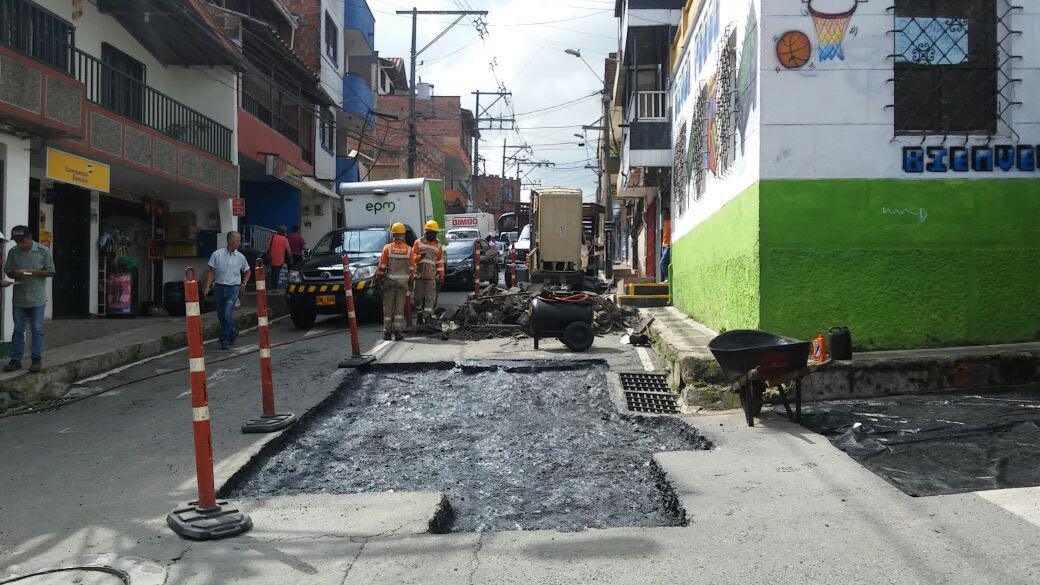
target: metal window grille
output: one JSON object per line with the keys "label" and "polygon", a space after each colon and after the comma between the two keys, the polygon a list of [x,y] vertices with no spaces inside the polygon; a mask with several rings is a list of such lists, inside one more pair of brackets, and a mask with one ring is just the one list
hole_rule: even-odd
{"label": "metal window grille", "polygon": [[972,135],[1017,134],[1012,127],[1011,108],[1020,104],[1013,99],[1014,85],[1020,81],[1013,77],[1012,63],[1021,57],[1012,54],[1012,39],[1021,33],[1013,29],[1013,14],[1021,9],[1005,0],[896,0],[893,9],[893,66],[895,135]]}

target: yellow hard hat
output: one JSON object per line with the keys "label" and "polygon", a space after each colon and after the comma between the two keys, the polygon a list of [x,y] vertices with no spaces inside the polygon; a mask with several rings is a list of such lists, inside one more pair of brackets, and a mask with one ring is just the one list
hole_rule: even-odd
{"label": "yellow hard hat", "polygon": [[425,231],[433,231],[440,232],[440,226],[436,220],[429,220],[425,225]]}
{"label": "yellow hard hat", "polygon": [[391,227],[391,234],[406,234],[406,229],[403,223],[397,222],[399,223],[394,223]]}

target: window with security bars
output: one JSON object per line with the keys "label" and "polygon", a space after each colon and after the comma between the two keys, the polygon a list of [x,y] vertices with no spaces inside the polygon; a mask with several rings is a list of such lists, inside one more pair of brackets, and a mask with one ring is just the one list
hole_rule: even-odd
{"label": "window with security bars", "polygon": [[1013,35],[1000,35],[1001,19],[1007,17],[1004,0],[894,0],[894,51],[895,131],[897,135],[946,134],[995,134],[1004,111],[1001,96],[1001,56],[1010,53],[999,45]]}

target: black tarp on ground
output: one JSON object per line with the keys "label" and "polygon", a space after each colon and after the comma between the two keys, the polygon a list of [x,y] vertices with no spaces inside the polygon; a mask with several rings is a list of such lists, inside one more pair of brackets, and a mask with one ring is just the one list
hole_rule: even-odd
{"label": "black tarp on ground", "polygon": [[994,489],[1040,486],[1040,386],[1029,390],[1001,393],[924,395],[824,402],[806,406],[803,412],[803,426],[828,437],[832,443],[869,469],[908,494],[915,496],[940,495]]}

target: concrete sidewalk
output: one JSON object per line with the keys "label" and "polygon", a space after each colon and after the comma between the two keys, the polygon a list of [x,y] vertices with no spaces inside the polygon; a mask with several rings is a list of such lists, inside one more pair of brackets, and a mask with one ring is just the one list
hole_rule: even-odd
{"label": "concrete sidewalk", "polygon": [[[0,413],[25,405],[63,396],[72,383],[136,361],[185,347],[187,340],[184,316],[116,320],[100,319],[53,320],[45,323],[47,344],[44,354],[44,371],[39,373],[29,373],[27,357],[23,369],[15,372],[0,372]],[[254,293],[246,293],[242,299],[242,306],[235,310],[237,325],[242,329],[255,326],[257,322]],[[220,326],[215,311],[202,314],[204,339],[218,338]],[[269,315],[273,318],[287,313],[284,295],[269,295]],[[51,347],[51,336],[61,345]]]}
{"label": "concrete sidewalk", "polygon": [[[808,401],[882,396],[983,388],[1016,387],[1040,383],[1040,342],[1015,344],[886,351],[855,352],[852,360],[831,362],[803,381],[804,399]],[[644,310],[656,318],[651,328],[657,350],[670,363],[672,387],[681,391],[686,408],[730,409],[738,407],[739,402],[707,346],[716,333],[672,307]]]}

